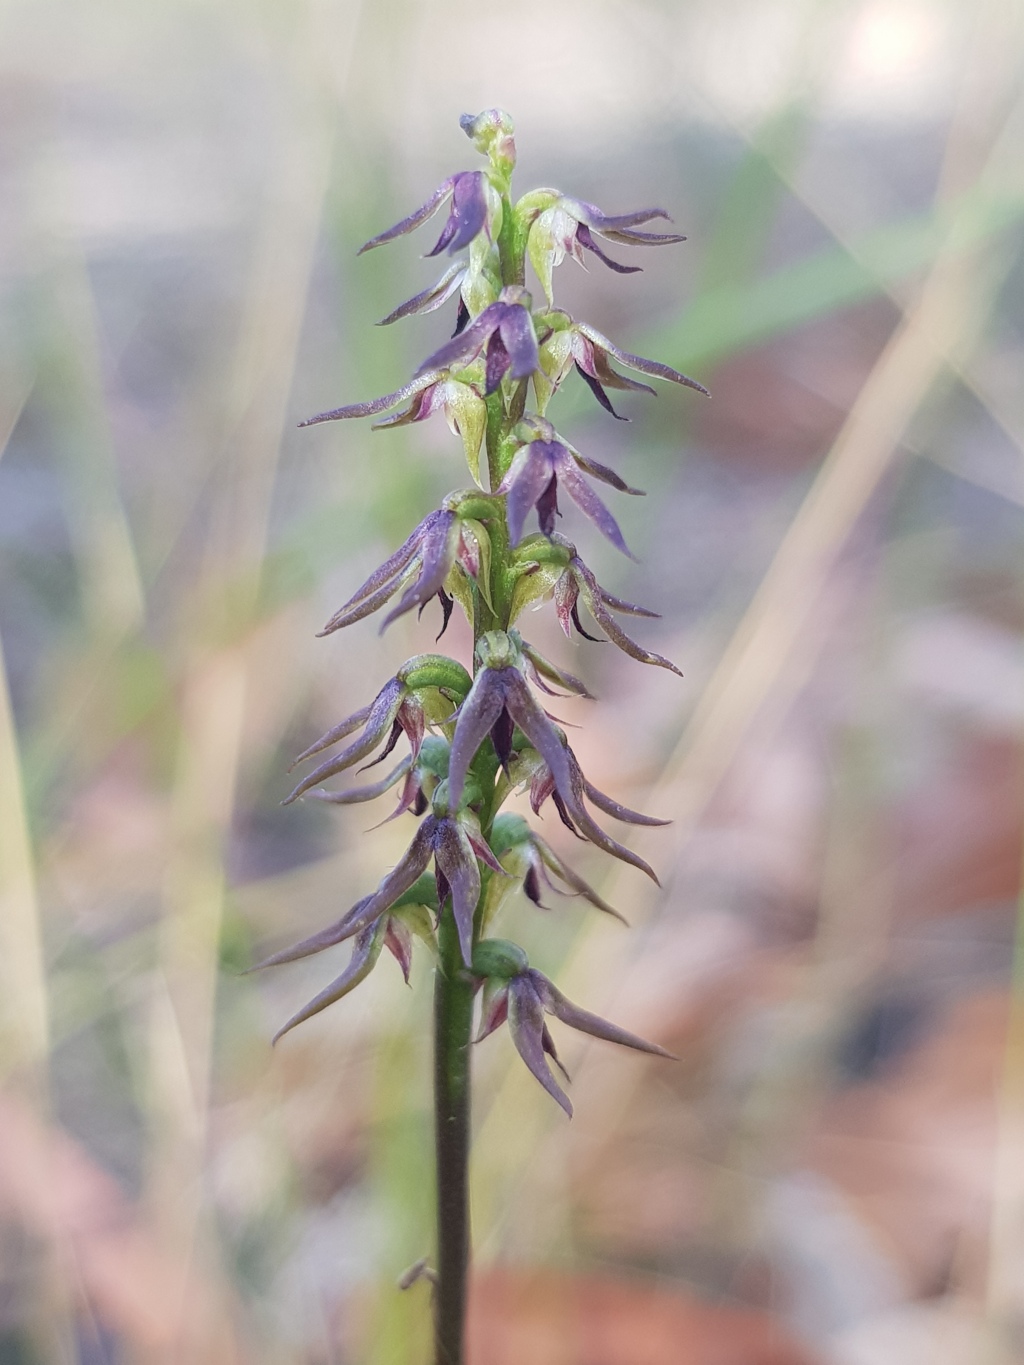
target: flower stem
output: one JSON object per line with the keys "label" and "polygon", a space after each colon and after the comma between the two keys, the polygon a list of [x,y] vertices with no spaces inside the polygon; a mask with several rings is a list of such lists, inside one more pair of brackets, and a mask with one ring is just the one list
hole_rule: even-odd
{"label": "flower stem", "polygon": [[437,1280],[435,1292],[435,1365],[462,1365],[470,1243],[468,1186],[468,1163],[470,1136],[470,1075],[469,1052],[473,1011],[473,990],[462,963],[456,928],[450,907],[444,907],[438,928],[439,958],[435,976],[435,1124],[437,1183]]}

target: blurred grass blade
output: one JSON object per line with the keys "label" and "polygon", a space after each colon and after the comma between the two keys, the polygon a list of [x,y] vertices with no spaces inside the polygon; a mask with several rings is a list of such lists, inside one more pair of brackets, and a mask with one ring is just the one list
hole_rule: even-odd
{"label": "blurred grass blade", "polygon": [[839,309],[872,298],[928,268],[945,254],[975,249],[1024,223],[1024,193],[995,193],[987,187],[975,187],[952,203],[874,230],[846,246],[837,244],[759,280],[719,286],[698,298],[678,323],[657,333],[643,344],[668,357],[671,364],[685,368],[711,364],[738,350],[763,341]]}

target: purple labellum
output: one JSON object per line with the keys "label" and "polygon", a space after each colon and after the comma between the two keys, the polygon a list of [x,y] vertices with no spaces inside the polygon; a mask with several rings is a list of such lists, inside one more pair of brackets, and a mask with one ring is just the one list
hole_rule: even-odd
{"label": "purple labellum", "polygon": [[500,330],[496,330],[490,337],[486,351],[485,380],[485,396],[489,396],[499,388],[502,380],[512,365],[511,358],[503,342]]}

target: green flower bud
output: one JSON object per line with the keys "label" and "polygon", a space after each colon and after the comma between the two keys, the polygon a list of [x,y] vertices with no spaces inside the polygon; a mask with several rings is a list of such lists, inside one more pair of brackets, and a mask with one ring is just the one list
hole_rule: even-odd
{"label": "green flower bud", "polygon": [[526,953],[517,945],[508,940],[496,939],[487,939],[478,943],[473,951],[472,968],[474,975],[487,978],[494,977],[507,980],[512,979],[528,969],[529,963]]}

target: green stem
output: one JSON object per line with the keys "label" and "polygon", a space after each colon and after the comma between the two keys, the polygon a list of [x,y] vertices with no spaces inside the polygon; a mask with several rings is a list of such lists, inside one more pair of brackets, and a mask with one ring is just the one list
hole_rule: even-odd
{"label": "green stem", "polygon": [[470,1135],[470,1072],[469,1055],[473,1010],[473,988],[463,968],[455,923],[450,907],[443,909],[438,927],[439,959],[435,977],[435,1126],[437,1177],[437,1280],[435,1292],[435,1365],[462,1365],[464,1328],[470,1249],[468,1166]]}
{"label": "green stem", "polygon": [[[470,1248],[468,1167],[470,1136],[470,1047],[474,995],[472,983],[465,971],[452,910],[444,906],[438,924],[439,958],[435,976],[435,1125],[437,1188],[437,1280],[435,1288],[435,1365],[462,1365]],[[478,592],[474,593],[474,645],[488,629],[508,629],[510,600],[508,531],[503,511],[488,520],[491,543],[491,613]],[[487,398],[486,448],[490,490],[494,492],[508,468],[512,450],[508,435],[523,411],[525,384],[507,398],[500,389]],[[503,224],[498,243],[503,285],[522,284],[525,277],[525,235],[516,230],[508,193],[503,196]],[[492,775],[479,810],[487,833],[493,816],[496,770]]]}

